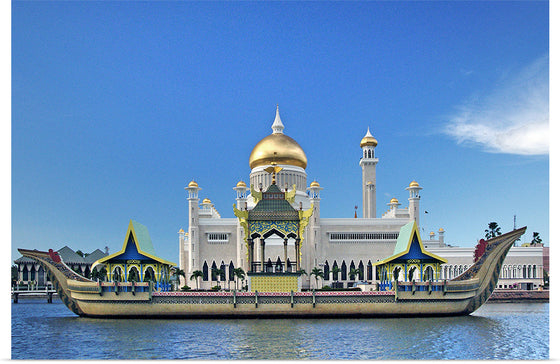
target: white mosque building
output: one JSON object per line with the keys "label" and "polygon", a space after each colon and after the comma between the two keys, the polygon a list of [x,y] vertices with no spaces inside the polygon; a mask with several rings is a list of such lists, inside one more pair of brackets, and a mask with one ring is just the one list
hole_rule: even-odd
{"label": "white mosque building", "polygon": [[[222,287],[235,287],[234,269],[240,267],[246,272],[293,272],[302,269],[309,273],[316,267],[328,273],[318,285],[325,285],[338,282],[346,287],[359,281],[376,282],[375,262],[392,255],[401,227],[414,220],[419,224],[421,186],[414,180],[402,187],[410,192],[406,207],[393,197],[388,204],[389,210],[380,217],[376,216],[376,166],[379,160],[375,152],[377,141],[368,129],[360,144],[362,154],[359,163],[362,170],[362,218],[321,218],[320,193],[323,188],[316,180],[308,184],[306,171],[307,157],[300,145],[293,139],[284,133],[284,127],[277,107],[271,134],[265,137],[255,145],[249,157],[250,172],[248,185],[240,180],[233,188],[236,198],[233,208],[238,212],[250,212],[274,182],[290,205],[303,216],[301,235],[273,233],[247,238],[247,227],[240,218],[222,218],[210,200],[205,197],[200,204],[199,193],[201,187],[193,180],[186,186],[188,205],[188,229],[179,231],[179,264],[186,276],[186,284],[195,285],[189,278],[195,270],[203,271],[199,287],[206,289],[216,285],[216,280],[220,279]],[[506,260],[498,288],[513,288],[507,278],[526,279],[526,283],[535,288],[542,283],[543,270],[542,247],[531,247],[528,252],[514,253],[521,248],[514,247]],[[440,279],[450,279],[460,274],[472,264],[473,248],[453,248],[444,244],[444,229],[439,229],[437,238],[433,231],[423,243],[427,249],[449,261],[443,265]],[[316,287],[315,279],[310,275],[302,275],[302,288]],[[222,269],[221,277],[213,277],[212,268]],[[359,270],[358,275],[350,274]]]}

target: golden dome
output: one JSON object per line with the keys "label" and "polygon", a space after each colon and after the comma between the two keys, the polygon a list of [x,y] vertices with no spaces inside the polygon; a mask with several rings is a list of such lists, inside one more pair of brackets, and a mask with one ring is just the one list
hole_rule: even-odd
{"label": "golden dome", "polygon": [[305,169],[307,165],[307,158],[303,150],[295,140],[288,136],[281,133],[276,133],[269,135],[256,144],[250,155],[249,162],[250,168],[252,169],[258,166],[264,166],[269,165],[273,162],[280,165],[284,164],[289,165],[297,166]]}
{"label": "golden dome", "polygon": [[374,138],[370,132],[369,128],[368,126],[368,130],[366,134],[362,139],[360,143],[360,147],[362,148],[365,146],[371,146],[376,147],[378,143],[376,139]]}
{"label": "golden dome", "polygon": [[193,179],[188,185],[188,187],[198,187],[198,185]]}
{"label": "golden dome", "polygon": [[399,203],[398,199],[394,198],[393,197],[390,201],[391,205],[393,203]]}
{"label": "golden dome", "polygon": [[444,230],[445,229],[441,228],[440,227],[439,232],[444,232]]}
{"label": "golden dome", "polygon": [[320,185],[317,181],[313,181],[310,185],[310,187],[320,187]]}
{"label": "golden dome", "polygon": [[211,200],[207,198],[203,199],[202,203],[205,204],[210,204],[211,202]]}
{"label": "golden dome", "polygon": [[240,180],[237,184],[236,187],[247,187],[246,183],[244,181]]}
{"label": "golden dome", "polygon": [[409,185],[409,187],[419,187],[419,186],[418,182],[417,182],[413,180]]}
{"label": "golden dome", "polygon": [[289,165],[297,166],[305,169],[307,165],[307,158],[303,150],[295,140],[283,133],[284,127],[280,118],[278,106],[277,105],[276,116],[272,127],[273,133],[264,138],[255,145],[250,155],[249,162],[250,168],[252,169],[258,166],[265,166],[269,165],[273,162],[280,165],[284,164]]}

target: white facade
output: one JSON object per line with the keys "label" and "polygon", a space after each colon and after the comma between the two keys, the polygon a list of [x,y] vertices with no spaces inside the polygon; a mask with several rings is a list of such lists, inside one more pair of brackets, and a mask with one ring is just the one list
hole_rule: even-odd
{"label": "white facade", "polygon": [[[290,191],[295,184],[296,190],[293,208],[306,210],[313,206],[313,213],[303,235],[301,258],[301,267],[309,274],[314,267],[331,270],[335,265],[342,270],[335,278],[332,273],[316,284],[320,286],[336,281],[343,282],[345,287],[357,281],[376,281],[374,263],[393,254],[394,247],[401,227],[414,219],[419,226],[420,193],[422,189],[416,181],[412,181],[409,186],[403,186],[409,193],[408,206],[404,207],[394,198],[388,204],[388,211],[380,217],[376,217],[376,166],[379,160],[375,153],[376,141],[368,130],[360,144],[362,152],[359,164],[362,170],[363,218],[322,218],[320,211],[320,193],[322,189],[316,181],[308,185],[304,167],[308,163],[277,163],[283,169],[276,175],[277,185],[283,191]],[[199,193],[201,189],[193,180],[185,189],[188,194],[188,229],[179,231],[180,265],[186,276],[186,284],[194,288],[195,283],[189,279],[193,271],[200,270],[204,275],[200,282],[200,288],[207,289],[217,284],[211,279],[211,268],[223,268],[221,287],[232,288],[236,285],[232,269],[240,267],[249,272],[247,246],[243,229],[237,218],[222,218],[207,198],[200,204]],[[440,228],[438,240],[433,233],[425,244],[431,252],[448,260],[448,264],[444,265],[447,279],[452,278],[472,264],[474,248],[454,248],[444,245],[444,231]],[[511,266],[512,275],[523,276],[522,270],[532,277],[527,280],[542,285],[542,248],[532,248],[530,252],[514,247],[505,262],[504,269]],[[272,236],[266,239],[265,257],[260,248],[256,248],[254,260],[274,263],[284,260],[284,241],[279,237]],[[266,191],[272,180],[271,174],[265,171],[266,165],[252,167],[249,180],[255,192]],[[251,210],[255,205],[248,186],[240,180],[233,188],[237,208]],[[273,126],[273,134],[283,134],[284,127],[277,112]],[[288,260],[295,262],[294,239],[289,237],[287,247]],[[303,275],[303,288],[315,288],[315,277]],[[349,274],[351,268],[360,269],[362,273],[352,280]],[[273,156],[282,162],[282,154],[290,151],[277,150]],[[500,280],[499,285],[508,285],[508,277]]]}

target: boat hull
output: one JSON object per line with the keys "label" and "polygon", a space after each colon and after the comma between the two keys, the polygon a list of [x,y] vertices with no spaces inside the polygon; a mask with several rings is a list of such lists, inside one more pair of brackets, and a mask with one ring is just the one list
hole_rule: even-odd
{"label": "boat hull", "polygon": [[67,267],[54,252],[43,252],[20,249],[21,254],[35,259],[53,275],[56,290],[65,304],[76,314],[87,317],[129,318],[134,317],[150,318],[173,317],[191,318],[296,317],[374,317],[439,316],[468,315],[479,308],[490,296],[496,285],[503,260],[515,240],[524,233],[526,228],[521,228],[488,241],[484,254],[462,275],[450,281],[436,282],[394,282],[395,291],[367,292],[351,291],[275,292],[154,292],[151,284],[128,282],[117,283],[92,281],[76,274]]}

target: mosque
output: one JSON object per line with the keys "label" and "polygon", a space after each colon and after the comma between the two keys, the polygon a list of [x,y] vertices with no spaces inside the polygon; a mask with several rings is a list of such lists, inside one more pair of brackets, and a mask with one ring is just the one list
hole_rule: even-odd
{"label": "mosque", "polygon": [[[234,218],[223,218],[208,198],[204,198],[200,204],[199,192],[202,188],[193,180],[186,186],[188,205],[188,229],[179,231],[179,266],[187,277],[180,283],[193,285],[189,279],[194,271],[201,271],[200,288],[209,289],[220,281],[221,287],[232,288],[236,280],[234,269],[241,268],[250,275],[254,273],[287,274],[304,271],[308,274],[300,275],[300,288],[314,288],[322,285],[351,286],[358,282],[374,282],[379,279],[376,265],[393,254],[401,228],[410,223],[419,224],[421,186],[414,179],[404,188],[410,193],[406,207],[395,198],[388,202],[389,209],[379,218],[376,214],[376,166],[379,161],[375,152],[378,142],[368,129],[359,145],[362,151],[359,165],[362,170],[362,218],[322,218],[320,205],[322,188],[317,181],[307,182],[306,166],[308,162],[305,152],[295,140],[284,133],[284,126],[277,107],[271,133],[256,144],[249,157],[250,172],[248,185],[241,180],[232,188],[235,192]],[[472,248],[451,248],[444,243],[444,229],[439,229],[438,236],[433,232],[421,245],[442,258],[443,264],[433,279],[448,279],[459,275],[472,264]],[[542,246],[540,252],[531,252],[531,264],[525,264],[526,254],[521,254],[523,263],[514,263],[514,270],[519,271],[516,279],[524,275],[536,285],[542,281]],[[325,273],[319,283],[309,274],[315,268]],[[503,276],[512,276],[511,267],[506,259]],[[410,279],[421,279],[422,271],[416,271]]]}

